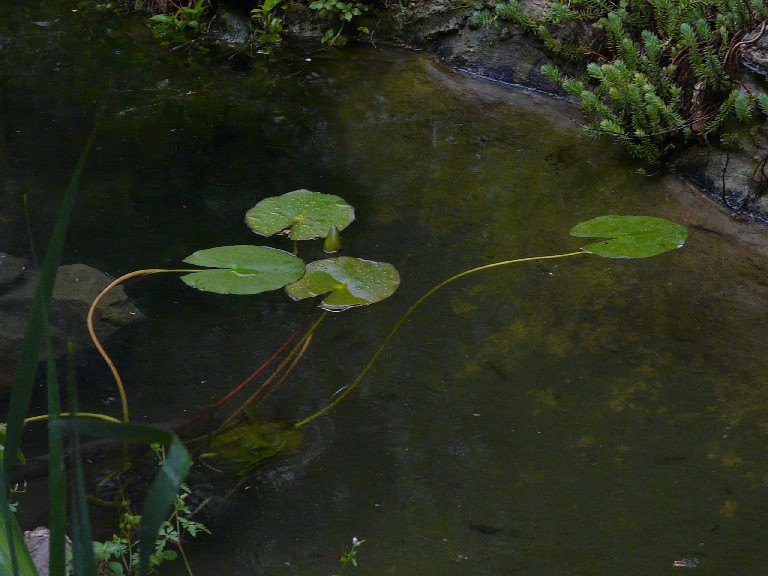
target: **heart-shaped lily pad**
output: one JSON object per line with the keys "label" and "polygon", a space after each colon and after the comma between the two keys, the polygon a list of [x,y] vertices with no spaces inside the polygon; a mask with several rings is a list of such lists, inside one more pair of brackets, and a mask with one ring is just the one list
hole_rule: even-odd
{"label": "heart-shaped lily pad", "polygon": [[304,272],[304,262],[299,258],[285,251],[268,247],[245,245],[232,245],[197,251],[183,261],[187,263],[212,269],[189,274],[181,277],[185,283],[200,290],[223,294],[255,294],[281,288],[301,278]]}
{"label": "heart-shaped lily pad", "polygon": [[688,235],[687,229],[681,225],[662,218],[643,216],[606,215],[577,224],[570,232],[572,236],[603,238],[608,239],[585,246],[581,250],[600,256],[612,258],[645,258],[657,255],[673,249],[682,247]]}
{"label": "heart-shaped lily pad", "polygon": [[269,236],[279,233],[287,233],[292,240],[306,240],[316,238],[325,238],[333,225],[338,232],[348,226],[354,219],[354,209],[340,197],[301,189],[275,197],[266,198],[247,211],[245,220],[248,227],[258,234]]}
{"label": "heart-shaped lily pad", "polygon": [[371,261],[349,257],[339,257],[312,262],[307,265],[305,274],[300,280],[286,287],[287,295],[296,300],[327,294],[319,307],[331,311],[342,311],[351,307],[366,305],[383,300],[395,292],[400,282],[399,274],[391,264]]}

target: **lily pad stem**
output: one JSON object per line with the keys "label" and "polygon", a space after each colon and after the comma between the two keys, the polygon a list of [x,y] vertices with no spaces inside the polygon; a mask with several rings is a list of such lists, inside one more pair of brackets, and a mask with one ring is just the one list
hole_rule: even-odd
{"label": "lily pad stem", "polygon": [[[285,350],[301,332],[309,322],[309,317],[298,329],[294,331],[268,359],[248,377],[226,395],[214,403],[213,408],[218,408],[228,401],[238,393],[248,384],[257,377],[282,354]],[[312,334],[325,316],[325,312],[308,330],[308,334]],[[303,337],[299,342],[299,347],[303,341]]]}
{"label": "lily pad stem", "polygon": [[437,291],[456,280],[478,272],[498,267],[520,263],[570,257],[589,253],[581,250],[574,252],[552,255],[521,258],[488,264],[459,273],[447,279],[433,287],[416,301],[403,315],[396,323],[363,369],[351,384],[334,398],[330,403],[320,410],[295,424],[295,428],[300,428],[329,411],[338,404],[355,389],[372,367],[391,340],[415,309]]}
{"label": "lily pad stem", "polygon": [[93,315],[100,301],[110,290],[129,279],[140,276],[158,273],[188,273],[199,272],[199,269],[143,269],[128,273],[114,280],[99,293],[90,306],[87,317],[87,327],[91,338],[95,346],[109,367],[115,380],[120,396],[122,411],[122,417],[124,422],[129,422],[129,411],[127,399],[124,386],[116,367],[96,336],[93,324]]}
{"label": "lily pad stem", "polygon": [[298,362],[302,357],[310,344],[316,330],[328,313],[324,311],[323,313],[299,340],[288,354],[281,362],[275,370],[264,382],[254,394],[253,394],[244,402],[229,416],[225,420],[213,433],[214,436],[220,434],[228,428],[235,420],[239,416],[256,403],[264,392],[270,393],[269,388],[274,380],[280,376],[280,379],[275,386],[275,388],[279,387],[285,379],[293,370]]}
{"label": "lily pad stem", "polygon": [[[75,416],[82,418],[97,419],[112,423],[122,423],[119,419],[106,415],[98,413],[78,412]],[[46,414],[27,418],[24,421],[25,424],[49,420],[49,415]],[[66,412],[58,414],[59,417],[72,417],[73,414]]]}

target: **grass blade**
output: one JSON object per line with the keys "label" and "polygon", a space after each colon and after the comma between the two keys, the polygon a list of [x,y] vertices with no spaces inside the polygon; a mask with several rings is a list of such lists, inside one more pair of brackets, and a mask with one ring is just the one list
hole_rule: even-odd
{"label": "grass blade", "polygon": [[[74,482],[72,497],[72,530],[73,552],[73,572],[78,576],[96,576],[96,568],[92,542],[92,534],[86,497],[85,484],[80,447],[80,430],[73,426],[70,446],[73,464]],[[76,416],[79,410],[78,403],[77,381],[73,378],[68,378],[68,391],[70,407],[70,414]],[[62,437],[65,429],[65,420],[56,418],[56,422],[49,422],[49,434]]]}
{"label": "grass blade", "polygon": [[[63,451],[63,441],[62,436],[49,428],[48,441],[50,459],[48,484],[49,490],[49,576],[65,576],[66,564],[65,544],[66,534],[66,482]],[[57,373],[49,332],[46,336],[46,345],[48,358],[47,367],[47,388],[49,424],[58,420],[61,413]],[[74,380],[74,362],[72,348],[70,345],[67,367],[67,382]]]}

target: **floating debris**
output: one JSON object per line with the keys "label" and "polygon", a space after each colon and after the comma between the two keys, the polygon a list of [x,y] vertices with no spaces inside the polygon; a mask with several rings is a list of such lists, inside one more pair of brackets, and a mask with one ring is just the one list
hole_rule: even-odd
{"label": "floating debris", "polygon": [[673,567],[682,568],[696,568],[699,564],[699,559],[695,557],[685,557],[681,559],[673,561]]}

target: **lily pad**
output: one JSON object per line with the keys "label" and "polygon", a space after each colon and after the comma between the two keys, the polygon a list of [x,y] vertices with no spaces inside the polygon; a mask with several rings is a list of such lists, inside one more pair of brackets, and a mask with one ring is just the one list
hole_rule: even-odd
{"label": "lily pad", "polygon": [[342,311],[351,307],[366,305],[383,300],[395,292],[400,282],[399,274],[391,264],[371,261],[349,257],[339,257],[312,262],[307,265],[305,274],[300,280],[286,287],[287,294],[295,300],[309,298],[327,294],[319,307],[331,311]]}
{"label": "lily pad", "polygon": [[247,211],[245,220],[248,227],[258,234],[268,236],[284,232],[293,240],[306,240],[316,238],[325,238],[333,226],[339,231],[347,227],[354,219],[354,209],[340,197],[301,189],[275,197],[266,198]]}
{"label": "lily pad", "polygon": [[613,258],[645,258],[657,255],[683,246],[688,234],[687,228],[663,218],[641,216],[606,215],[577,224],[570,232],[572,236],[603,238],[608,239],[583,246],[582,250],[599,256]]}
{"label": "lily pad", "polygon": [[304,272],[304,262],[299,258],[285,251],[268,247],[245,245],[232,245],[197,251],[184,260],[185,263],[206,267],[211,269],[185,275],[180,278],[187,284],[200,290],[222,294],[255,294],[281,288],[301,278]]}
{"label": "lily pad", "polygon": [[210,448],[213,453],[206,457],[219,456],[242,465],[244,470],[256,465],[262,461],[284,451],[289,453],[294,452],[300,447],[303,437],[297,428],[276,422],[254,420],[243,422],[234,428],[214,437],[210,444]]}

